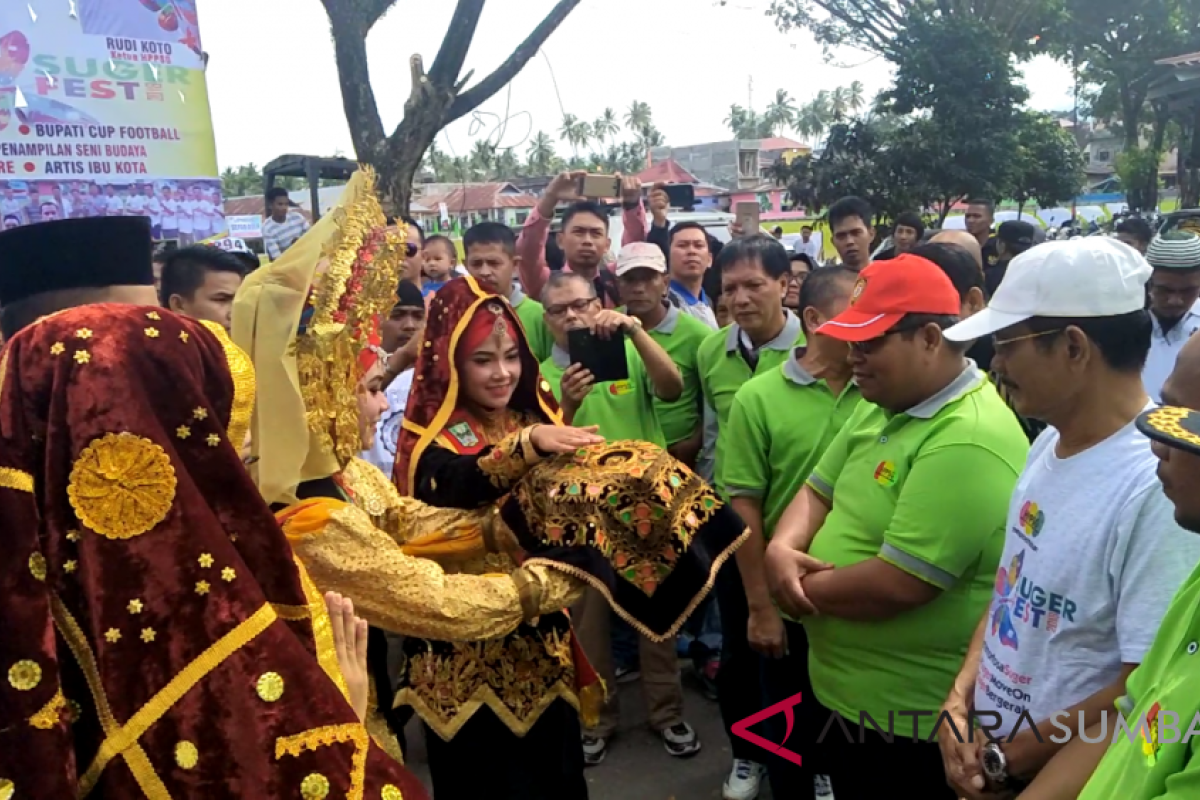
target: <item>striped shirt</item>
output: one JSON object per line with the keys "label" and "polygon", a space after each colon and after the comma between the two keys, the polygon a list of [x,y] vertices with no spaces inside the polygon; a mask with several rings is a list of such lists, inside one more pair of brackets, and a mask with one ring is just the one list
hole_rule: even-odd
{"label": "striped shirt", "polygon": [[290,210],[283,222],[278,222],[269,216],[264,222],[262,228],[264,245],[271,260],[278,259],[284,251],[298,240],[310,227],[308,221],[298,212]]}

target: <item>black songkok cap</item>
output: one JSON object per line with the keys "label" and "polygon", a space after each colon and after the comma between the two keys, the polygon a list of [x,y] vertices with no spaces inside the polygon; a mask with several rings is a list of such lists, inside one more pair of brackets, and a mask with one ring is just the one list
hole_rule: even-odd
{"label": "black songkok cap", "polygon": [[122,285],[154,286],[151,224],[147,217],[113,217],[62,220],[30,224],[0,233],[0,307],[46,292],[83,288],[99,288]]}

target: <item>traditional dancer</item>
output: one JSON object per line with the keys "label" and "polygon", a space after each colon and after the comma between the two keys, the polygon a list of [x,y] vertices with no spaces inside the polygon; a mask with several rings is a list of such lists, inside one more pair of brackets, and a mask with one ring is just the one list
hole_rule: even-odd
{"label": "traditional dancer", "polygon": [[375,746],[351,708],[324,601],[291,556],[289,545],[238,456],[253,405],[254,379],[248,360],[219,329],[153,307],[104,304],[68,310],[35,322],[12,339],[0,355],[0,514],[5,530],[0,582],[7,603],[0,658],[7,680],[0,709],[0,795],[27,798],[102,797],[321,798],[329,795],[411,800],[428,796],[414,777]]}
{"label": "traditional dancer", "polygon": [[[433,298],[400,439],[395,476],[401,491],[441,508],[497,509],[521,548],[510,552],[528,568],[537,564],[575,575],[600,589],[619,611],[655,640],[673,636],[744,535],[742,524],[694,474],[652,444],[631,441],[573,447],[570,454],[550,456],[569,440],[548,383],[542,378],[512,306],[468,277],[451,281]],[[473,643],[405,640],[406,668],[395,703],[412,707],[426,725],[431,774],[439,800],[488,796],[529,800],[587,798],[578,717],[593,718],[603,699],[602,687],[577,646],[565,614],[548,614],[497,640]]]}

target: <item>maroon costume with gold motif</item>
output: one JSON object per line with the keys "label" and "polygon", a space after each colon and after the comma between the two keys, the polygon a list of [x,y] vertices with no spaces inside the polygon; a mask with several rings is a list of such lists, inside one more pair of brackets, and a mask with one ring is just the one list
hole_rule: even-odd
{"label": "maroon costume with gold motif", "polygon": [[428,796],[413,776],[374,745],[347,702],[323,601],[292,556],[291,549],[239,458],[253,405],[254,379],[247,360],[220,329],[148,307],[98,305],[58,313],[16,335],[0,356],[0,510],[5,540],[0,552],[0,591],[6,599],[0,662],[8,680],[0,688],[0,785],[22,798],[106,797],[302,798],[341,797],[422,800]]}

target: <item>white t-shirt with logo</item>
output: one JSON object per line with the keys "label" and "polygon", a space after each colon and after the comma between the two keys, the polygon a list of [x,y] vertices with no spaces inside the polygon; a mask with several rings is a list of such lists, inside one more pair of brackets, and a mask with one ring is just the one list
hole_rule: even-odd
{"label": "white t-shirt with logo", "polygon": [[162,210],[162,231],[178,231],[178,219],[179,201],[173,198],[161,200]]}
{"label": "white t-shirt with logo", "polygon": [[1110,438],[1067,460],[1054,454],[1060,434],[1050,427],[1034,442],[1010,503],[1006,541],[985,626],[984,643],[975,693],[975,710],[999,712],[1001,724],[993,736],[1008,736],[1026,711],[1036,724],[1086,699],[1118,678],[1123,664],[1139,664],[1149,649],[1172,596],[1200,561],[1200,537],[1177,526],[1173,508],[1156,477],[1157,461],[1147,440],[1132,422]]}
{"label": "white t-shirt with logo", "polygon": [[163,208],[162,203],[156,195],[145,198],[145,213],[150,218],[151,226],[161,226],[162,222]]}
{"label": "white t-shirt with logo", "polygon": [[203,199],[195,202],[195,209],[193,215],[195,235],[206,237],[212,232],[214,207],[210,201]]}

